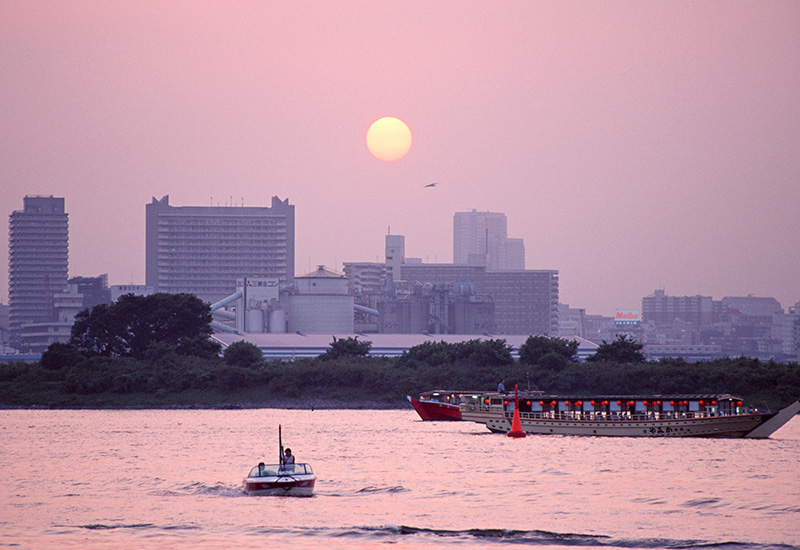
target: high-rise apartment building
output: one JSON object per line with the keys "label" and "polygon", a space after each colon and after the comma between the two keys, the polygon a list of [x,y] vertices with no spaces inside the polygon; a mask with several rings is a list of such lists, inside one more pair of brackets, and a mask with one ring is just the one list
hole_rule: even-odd
{"label": "high-rise apartment building", "polygon": [[25,324],[49,322],[54,320],[55,311],[53,303],[54,295],[62,292],[66,288],[68,276],[68,215],[65,211],[65,199],[51,196],[25,196],[23,210],[14,212],[10,215],[9,232],[9,325],[12,330],[19,330]]}
{"label": "high-rise apartment building", "polygon": [[524,245],[522,239],[508,239],[507,234],[507,220],[504,213],[480,212],[474,209],[469,212],[458,212],[454,214],[453,263],[461,265],[484,265],[491,271],[513,271],[525,269]]}
{"label": "high-rise apartment building", "polygon": [[295,239],[294,206],[273,196],[271,207],[218,206],[200,207],[177,207],[169,205],[169,196],[146,204],[146,284],[157,292],[178,293],[183,292],[192,293],[209,302],[215,302],[234,293],[237,278],[246,277],[277,278],[283,285],[294,280],[294,265]]}

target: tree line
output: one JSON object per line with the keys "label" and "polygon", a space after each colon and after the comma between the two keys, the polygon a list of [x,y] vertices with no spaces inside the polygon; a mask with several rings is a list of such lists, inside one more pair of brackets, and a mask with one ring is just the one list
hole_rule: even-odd
{"label": "tree line", "polygon": [[190,294],[157,294],[145,297],[126,295],[113,305],[99,305],[78,314],[69,343],[51,345],[36,364],[0,364],[0,404],[7,406],[181,406],[244,403],[266,406],[276,402],[305,402],[322,399],[346,403],[370,402],[402,407],[406,395],[434,389],[485,391],[495,388],[502,378],[507,386],[569,395],[604,394],[674,394],[731,393],[745,398],[752,406],[776,408],[800,397],[800,367],[740,357],[692,364],[677,358],[646,362],[640,344],[624,336],[602,344],[586,362],[577,362],[577,341],[531,335],[520,348],[518,361],[512,355],[512,349],[503,339],[473,340],[458,343],[430,342],[415,346],[396,358],[370,357],[371,343],[358,337],[335,339],[321,356],[290,361],[265,360],[259,348],[242,340],[223,349],[211,336],[209,305]]}

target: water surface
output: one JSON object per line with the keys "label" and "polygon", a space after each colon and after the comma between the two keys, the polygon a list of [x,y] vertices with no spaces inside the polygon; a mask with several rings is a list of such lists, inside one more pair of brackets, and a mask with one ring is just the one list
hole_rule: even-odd
{"label": "water surface", "polygon": [[[686,548],[733,544],[738,548],[800,548],[800,417],[795,417],[768,440],[617,438],[542,436],[513,439],[466,422],[421,422],[413,411],[265,410],[88,411],[0,410],[0,548],[337,548],[362,549],[390,543],[395,548],[465,547],[502,548],[516,545],[624,548]],[[299,462],[311,462],[318,477],[314,498],[253,497],[242,494],[241,480],[256,462],[278,460],[277,427],[282,424],[284,444],[291,447]]]}

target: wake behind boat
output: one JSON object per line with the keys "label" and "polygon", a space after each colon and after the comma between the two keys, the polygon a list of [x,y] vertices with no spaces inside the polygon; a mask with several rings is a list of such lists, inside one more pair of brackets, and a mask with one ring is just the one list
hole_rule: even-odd
{"label": "wake behind boat", "polygon": [[[800,411],[800,401],[796,401],[780,411],[760,411],[744,406],[741,398],[727,394],[631,396],[627,395],[594,395],[578,396],[546,395],[542,392],[520,392],[518,404],[513,395],[490,392],[457,392],[449,392],[449,398],[458,404],[460,419],[484,424],[491,432],[507,433],[511,429],[514,411],[518,407],[522,431],[529,434],[542,434],[647,437],[708,437],[767,438]],[[421,417],[425,418],[415,405]]]}
{"label": "wake behind boat", "polygon": [[310,465],[306,463],[295,463],[290,449],[283,449],[281,434],[281,428],[279,425],[279,464],[266,464],[262,462],[252,468],[248,475],[243,481],[244,491],[249,495],[276,496],[312,496],[315,484],[316,478]]}

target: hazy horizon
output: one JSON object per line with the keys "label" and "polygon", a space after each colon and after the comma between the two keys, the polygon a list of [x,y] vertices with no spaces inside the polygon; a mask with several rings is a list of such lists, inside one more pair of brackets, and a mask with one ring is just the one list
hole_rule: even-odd
{"label": "hazy horizon", "polygon": [[[376,3],[348,0],[329,5],[309,2],[3,1],[0,5],[1,216],[23,209],[24,195],[64,196],[70,224],[70,277],[109,274],[109,284],[145,284],[145,204],[169,194],[173,206],[225,205],[268,206],[273,195],[290,201],[296,212],[295,274],[304,274],[321,264],[339,270],[345,261],[383,261],[386,231],[406,236],[406,255],[428,262],[452,262],[453,214],[474,209],[507,214],[509,237],[525,239],[526,268],[559,270],[561,302],[598,314],[641,307],[641,298],[660,288],[672,295],[774,296],[785,309],[800,301],[800,222],[800,3],[792,1],[663,3],[654,1],[582,2],[430,2]],[[364,139],[371,122],[388,115],[402,119],[410,129],[414,140],[406,157],[388,164],[371,156]],[[8,303],[8,261],[0,261],[0,301]]]}

